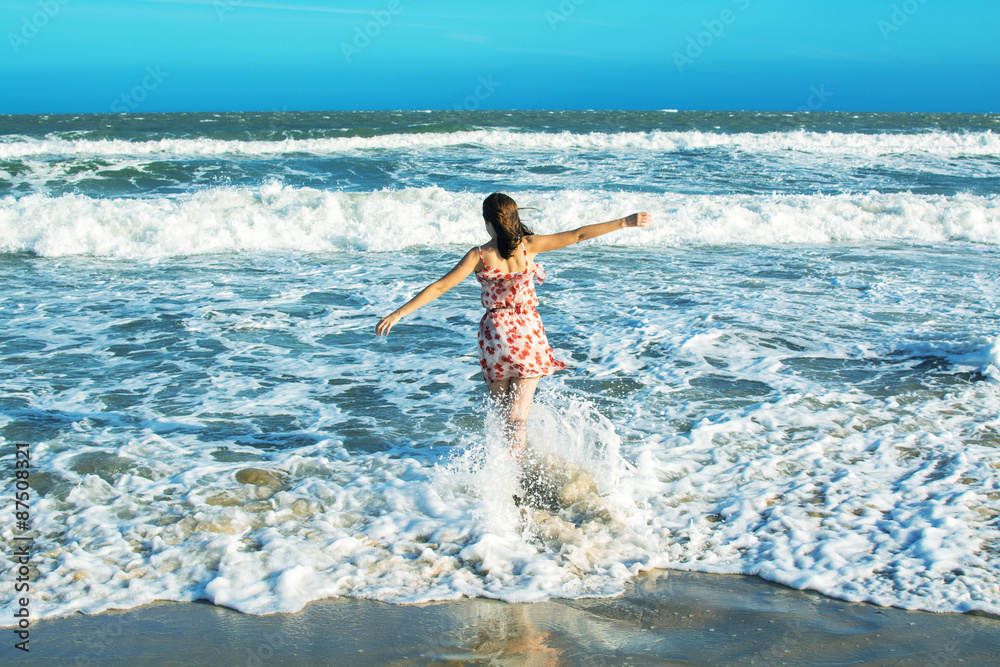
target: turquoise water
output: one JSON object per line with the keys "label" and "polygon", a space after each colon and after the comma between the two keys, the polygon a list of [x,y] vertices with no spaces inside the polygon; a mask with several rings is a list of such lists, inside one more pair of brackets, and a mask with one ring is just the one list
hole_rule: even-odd
{"label": "turquoise water", "polygon": [[[346,594],[405,603],[472,595],[521,600],[615,594],[635,572],[655,567],[745,573],[847,599],[938,611],[997,610],[1000,412],[998,139],[997,116],[557,112],[3,117],[0,121],[0,346],[2,459],[11,468],[14,442],[32,445],[34,609],[41,618],[136,605],[155,599],[205,599],[251,613],[297,610],[312,599]],[[648,210],[654,223],[542,257],[551,279],[538,289],[548,338],[568,369],[542,381],[527,436],[551,472],[559,502],[550,512],[521,513],[510,500],[517,475],[486,417],[474,335],[481,313],[475,281],[468,280],[376,340],[374,323],[452,266],[470,246],[486,241],[479,214],[482,197],[496,188],[512,193],[541,234]],[[0,535],[8,541],[17,533],[6,505]]]}
{"label": "turquoise water", "polygon": [[989,195],[997,192],[1000,118],[994,114],[901,114],[678,112],[385,112],[16,116],[4,116],[0,171],[9,174],[0,184],[0,195],[81,193],[99,197],[140,197],[174,195],[227,186],[255,188],[268,181],[292,187],[357,192],[385,189],[441,187],[449,191],[516,190],[709,194],[834,194],[871,191],[952,195],[960,192]]}

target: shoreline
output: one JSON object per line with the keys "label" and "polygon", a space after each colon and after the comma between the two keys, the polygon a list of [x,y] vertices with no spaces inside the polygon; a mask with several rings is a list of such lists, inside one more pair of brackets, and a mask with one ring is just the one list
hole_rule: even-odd
{"label": "shoreline", "polygon": [[541,665],[609,664],[650,665],[910,665],[919,666],[995,664],[1000,651],[1000,619],[982,614],[939,614],[840,601],[812,592],[794,590],[751,576],[656,570],[635,576],[622,596],[611,598],[554,599],[539,603],[514,604],[479,598],[404,606],[349,597],[315,601],[298,613],[252,616],[204,602],[159,602],[129,610],[33,622],[30,653],[17,652],[8,638],[18,664],[134,665],[137,660],[154,665],[212,664],[235,665],[367,665],[468,664]]}

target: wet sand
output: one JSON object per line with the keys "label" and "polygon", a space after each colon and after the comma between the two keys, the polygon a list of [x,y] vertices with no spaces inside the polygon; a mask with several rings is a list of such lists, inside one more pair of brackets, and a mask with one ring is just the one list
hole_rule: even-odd
{"label": "wet sand", "polygon": [[294,614],[251,616],[205,603],[158,603],[127,611],[41,621],[32,625],[30,655],[15,650],[10,640],[4,664],[91,665],[533,665],[911,665],[921,667],[1000,665],[1000,620],[982,615],[932,614],[844,602],[772,584],[754,577],[658,571],[638,576],[623,596],[611,599],[554,600],[532,604],[509,604],[480,598],[409,606],[346,598],[319,601]]}

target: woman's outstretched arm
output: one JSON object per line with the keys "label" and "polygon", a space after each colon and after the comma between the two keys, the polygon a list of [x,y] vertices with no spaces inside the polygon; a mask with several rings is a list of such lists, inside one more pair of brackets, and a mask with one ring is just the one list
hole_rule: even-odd
{"label": "woman's outstretched arm", "polygon": [[651,218],[650,213],[640,212],[612,221],[584,226],[577,229],[554,234],[540,235],[533,235],[525,237],[525,244],[529,252],[538,253],[559,249],[578,242],[597,237],[618,230],[629,227],[647,227]]}
{"label": "woman's outstretched arm", "polygon": [[376,326],[376,336],[387,335],[392,327],[403,317],[411,313],[435,299],[465,279],[475,268],[479,260],[478,252],[474,247],[462,258],[456,266],[443,277],[426,287],[409,301],[391,314],[381,320]]}

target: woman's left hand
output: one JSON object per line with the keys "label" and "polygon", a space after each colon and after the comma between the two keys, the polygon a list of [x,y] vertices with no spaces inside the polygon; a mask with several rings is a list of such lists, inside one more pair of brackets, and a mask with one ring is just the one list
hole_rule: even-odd
{"label": "woman's left hand", "polygon": [[381,320],[376,326],[376,336],[387,336],[391,328],[401,319],[401,316],[395,312]]}
{"label": "woman's left hand", "polygon": [[625,218],[625,227],[644,227],[648,226],[651,220],[651,215],[647,212],[641,212],[630,215]]}

